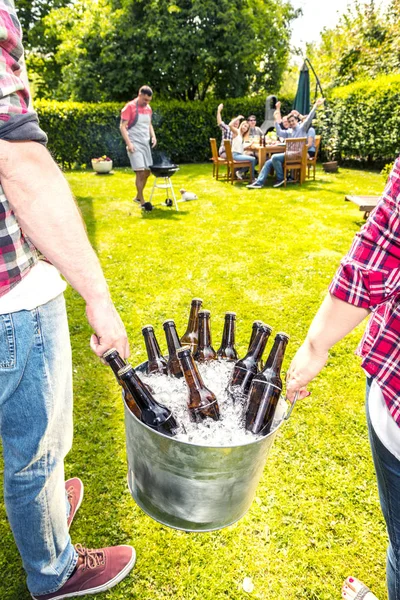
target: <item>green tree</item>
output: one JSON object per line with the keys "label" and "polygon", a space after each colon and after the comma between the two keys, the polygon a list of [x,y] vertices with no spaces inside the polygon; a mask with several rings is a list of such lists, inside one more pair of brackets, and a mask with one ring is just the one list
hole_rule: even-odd
{"label": "green tree", "polygon": [[25,48],[29,49],[35,45],[40,47],[43,39],[43,18],[52,10],[65,6],[71,2],[71,0],[17,0],[16,7],[19,20],[20,20],[24,35],[24,42]]}
{"label": "green tree", "polygon": [[392,0],[389,6],[384,10],[376,8],[374,0],[368,0],[368,2],[358,2],[344,14],[335,28],[331,29],[326,29],[322,32],[320,44],[307,47],[307,53],[325,88],[346,85],[360,79],[377,77],[379,75],[400,72],[400,0]]}
{"label": "green tree", "polygon": [[[238,97],[250,91],[278,89],[288,59],[291,22],[298,14],[287,0],[160,0],[81,0],[71,6],[52,11],[43,19],[45,38],[50,40],[55,50],[39,59],[45,63],[56,65],[59,75],[56,87],[51,92],[51,96],[87,101],[124,100],[134,95],[140,85],[148,82],[160,96],[186,100],[203,99],[212,92],[219,97]],[[48,97],[50,93],[43,64],[42,84],[36,86],[38,95]],[[32,57],[30,64],[38,72]]]}

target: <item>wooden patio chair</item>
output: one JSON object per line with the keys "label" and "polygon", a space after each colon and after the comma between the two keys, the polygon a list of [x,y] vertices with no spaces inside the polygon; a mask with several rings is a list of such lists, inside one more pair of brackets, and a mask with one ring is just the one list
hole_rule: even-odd
{"label": "wooden patio chair", "polygon": [[252,162],[247,160],[242,161],[234,160],[233,157],[231,142],[228,140],[224,140],[225,151],[228,163],[228,179],[233,184],[235,180],[235,171],[240,168],[249,168],[249,173],[248,177],[244,177],[244,179],[249,179],[251,182]]}
{"label": "wooden patio chair", "polygon": [[[210,159],[213,163],[213,175],[218,181],[219,177],[219,166],[224,165],[229,166],[227,160],[219,156],[218,152],[217,143],[215,138],[210,138],[211,151],[212,155],[211,159]],[[226,176],[228,179],[228,172]]]}
{"label": "wooden patio chair", "polygon": [[298,174],[298,180],[301,185],[305,180],[307,164],[307,138],[287,138],[286,143],[284,165],[284,185],[286,188],[287,176],[287,172],[292,171]]}
{"label": "wooden patio chair", "polygon": [[311,179],[310,173],[312,167],[313,169],[313,180],[315,180],[316,176],[316,164],[319,150],[321,141],[321,136],[316,134],[315,139],[315,155],[312,159],[307,157],[307,178]]}

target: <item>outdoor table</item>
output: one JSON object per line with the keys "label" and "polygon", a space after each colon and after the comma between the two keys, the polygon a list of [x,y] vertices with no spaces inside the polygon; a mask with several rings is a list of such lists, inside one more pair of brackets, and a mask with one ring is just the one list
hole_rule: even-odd
{"label": "outdoor table", "polygon": [[278,144],[269,144],[265,146],[261,146],[255,143],[251,149],[257,153],[258,159],[258,166],[259,170],[261,170],[267,159],[271,157],[272,154],[277,153],[285,153],[285,143],[280,143]]}
{"label": "outdoor table", "polygon": [[380,198],[379,196],[367,196],[349,195],[345,195],[345,201],[350,201],[359,206],[359,210],[364,212],[364,218],[368,217],[370,212],[375,208]]}

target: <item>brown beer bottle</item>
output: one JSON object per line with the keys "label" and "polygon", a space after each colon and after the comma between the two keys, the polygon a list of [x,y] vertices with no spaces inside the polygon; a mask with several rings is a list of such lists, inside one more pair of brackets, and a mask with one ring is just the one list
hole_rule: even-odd
{"label": "brown beer bottle", "polygon": [[221,345],[217,352],[217,357],[229,361],[238,361],[238,356],[235,347],[236,314],[237,313],[231,312],[226,312],[225,316],[225,320],[223,333]]}
{"label": "brown beer bottle", "polygon": [[202,299],[196,298],[192,300],[188,324],[187,329],[185,333],[180,340],[182,346],[190,346],[193,356],[197,348],[199,331],[199,325],[198,314],[202,304]]}
{"label": "brown beer bottle", "polygon": [[219,408],[215,394],[205,386],[202,379],[189,348],[180,348],[177,353],[188,388],[188,407],[191,420],[195,422],[199,422],[209,417],[216,421],[220,419]]}
{"label": "brown beer bottle", "polygon": [[262,356],[268,339],[272,330],[272,328],[265,324],[261,324],[258,328],[248,352],[244,358],[236,362],[228,389],[232,395],[247,396],[252,380],[258,371],[257,366]]}
{"label": "brown beer bottle", "polygon": [[152,429],[169,436],[174,436],[178,431],[179,427],[170,409],[156,401],[153,396],[146,388],[138,377],[131,365],[128,364],[118,371],[118,375],[131,394],[140,409],[140,420]]}
{"label": "brown beer bottle", "polygon": [[[258,329],[262,324],[263,326],[263,322],[259,320],[257,320],[253,322],[252,329],[251,337],[249,342],[248,351],[249,352],[253,341]],[[257,365],[259,370],[263,369],[262,368],[262,360],[261,357]]]}
{"label": "brown beer bottle", "polygon": [[147,368],[147,374],[154,373],[167,374],[167,363],[165,359],[162,355],[158,342],[155,336],[154,329],[151,325],[147,325],[142,328],[142,333],[144,337],[148,359]]}
{"label": "brown beer bottle", "polygon": [[174,377],[179,378],[183,377],[183,373],[176,352],[181,346],[174,321],[172,320],[168,320],[163,323],[163,327],[165,332],[168,349],[169,358],[167,362],[168,374]]}
{"label": "brown beer bottle", "polygon": [[274,343],[263,370],[254,377],[251,385],[246,412],[245,423],[246,429],[255,434],[267,435],[270,431],[276,409],[282,390],[282,382],[280,374],[285,351],[290,337],[284,333],[278,333],[275,338]]}
{"label": "brown beer bottle", "polygon": [[129,391],[125,388],[124,383],[119,377],[118,374],[119,370],[123,368],[126,364],[115,348],[111,348],[111,349],[105,352],[102,357],[108,364],[111,368],[119,384],[122,388],[123,397],[127,405],[131,411],[138,418],[140,418],[140,411],[134,399]]}
{"label": "brown beer bottle", "polygon": [[198,344],[197,349],[194,355],[195,360],[199,362],[205,362],[217,359],[216,353],[212,346],[211,336],[210,321],[210,310],[203,310],[198,312],[199,324],[199,333]]}

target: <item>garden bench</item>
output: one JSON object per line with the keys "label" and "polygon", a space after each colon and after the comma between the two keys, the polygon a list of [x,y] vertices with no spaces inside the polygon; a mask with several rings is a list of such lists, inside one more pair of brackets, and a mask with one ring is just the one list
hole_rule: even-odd
{"label": "garden bench", "polygon": [[368,218],[369,214],[376,206],[381,197],[377,196],[369,196],[349,195],[345,195],[345,201],[350,201],[359,206],[359,210],[364,212],[364,219]]}

